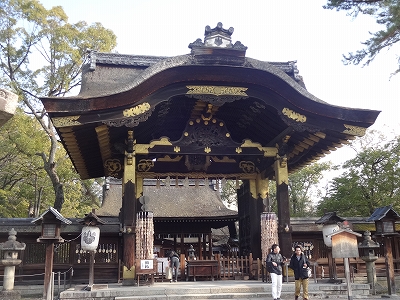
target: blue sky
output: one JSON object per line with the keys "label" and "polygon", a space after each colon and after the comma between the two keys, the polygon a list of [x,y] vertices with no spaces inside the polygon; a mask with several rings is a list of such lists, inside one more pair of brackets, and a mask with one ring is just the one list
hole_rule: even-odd
{"label": "blue sky", "polygon": [[[171,56],[189,53],[188,44],[199,38],[203,39],[205,25],[215,26],[222,21],[224,28],[234,27],[235,31],[232,36],[233,42],[239,41],[248,47],[246,55],[252,58],[265,61],[289,61],[296,60],[300,74],[304,79],[308,91],[322,100],[334,105],[383,111],[372,128],[383,131],[400,133],[398,117],[400,74],[390,79],[390,73],[396,69],[397,57],[395,52],[400,53],[398,44],[389,51],[384,50],[369,67],[343,66],[342,55],[362,48],[361,42],[369,38],[369,31],[373,32],[379,29],[373,18],[364,15],[354,19],[341,12],[322,9],[326,1],[320,0],[307,1],[291,0],[239,0],[204,0],[200,1],[184,0],[116,0],[112,1],[96,0],[46,0],[41,2],[47,8],[57,5],[62,6],[72,22],[83,20],[88,23],[99,22],[116,33],[118,45],[116,49],[119,53],[140,55]],[[349,158],[344,150],[339,150],[328,158],[341,162]]]}

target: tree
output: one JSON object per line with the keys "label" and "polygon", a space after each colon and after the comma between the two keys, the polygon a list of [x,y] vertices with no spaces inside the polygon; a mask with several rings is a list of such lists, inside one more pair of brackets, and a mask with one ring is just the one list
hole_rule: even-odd
{"label": "tree", "polygon": [[[315,204],[316,199],[320,198],[322,193],[322,187],[318,186],[323,177],[323,173],[331,169],[331,162],[324,162],[322,163],[316,163],[306,166],[292,174],[289,175],[288,182],[290,213],[291,217],[303,217],[315,215]],[[269,195],[271,203],[272,212],[277,210],[276,187],[275,181],[270,181],[270,190]]]}
{"label": "tree", "polygon": [[321,187],[318,186],[323,176],[323,172],[327,171],[331,169],[331,162],[325,162],[321,163],[315,163],[307,166],[294,173],[289,176],[289,199],[291,207],[291,216],[295,217],[315,215],[315,206],[314,204],[315,200],[320,198],[322,193]]}
{"label": "tree", "polygon": [[67,158],[57,156],[57,152],[61,149],[54,128],[38,98],[42,96],[64,96],[80,84],[82,67],[87,61],[86,50],[91,49],[107,52],[112,50],[116,45],[116,38],[112,31],[106,29],[99,23],[89,25],[84,22],[73,24],[68,23],[68,18],[61,7],[54,7],[47,11],[37,0],[3,0],[0,4],[0,70],[1,76],[0,85],[7,88],[18,94],[25,109],[36,118],[45,132],[50,142],[47,150],[41,150],[35,154],[42,158],[43,168],[51,180],[55,196],[54,208],[61,211],[65,199],[64,188],[57,171],[58,164]]}
{"label": "tree", "polygon": [[228,208],[235,207],[237,208],[238,203],[237,202],[237,190],[239,189],[240,185],[243,182],[240,180],[233,180],[229,179],[221,182],[221,199]]}
{"label": "tree", "polygon": [[[347,11],[350,16],[356,17],[359,13],[372,16],[376,19],[377,23],[385,26],[385,28],[374,33],[371,33],[371,38],[364,42],[365,48],[357,51],[354,53],[351,52],[344,56],[344,60],[345,64],[352,64],[357,65],[362,62],[366,65],[373,61],[376,56],[384,49],[388,49],[400,41],[400,2],[397,0],[328,0],[327,5],[324,6],[325,9],[335,9],[338,11],[343,10]],[[393,74],[400,72],[400,59],[398,59],[398,65],[397,70],[394,71]]]}
{"label": "tree", "polygon": [[[378,207],[384,206],[392,204],[395,210],[400,210],[400,137],[386,142],[384,138],[381,134],[372,131],[367,134],[365,138],[360,139],[353,147],[357,152],[355,158],[348,160],[342,166],[344,171],[342,175],[333,179],[328,195],[320,202],[317,208],[320,215],[327,211],[336,211],[339,215],[350,216],[369,216]],[[373,143],[374,139],[379,141]]]}
{"label": "tree", "polygon": [[[34,154],[49,146],[50,142],[41,126],[32,116],[28,116],[18,109],[13,118],[0,128],[0,217],[39,217],[40,209],[54,205],[54,193],[50,179],[44,170],[41,157]],[[70,160],[65,158],[66,154],[64,149],[60,147],[55,157],[58,162],[57,172],[65,190],[65,201],[63,207],[63,215],[67,217],[81,217],[99,204],[100,195],[92,190],[94,186],[100,186],[93,181],[81,181]]]}
{"label": "tree", "polygon": [[0,216],[5,217],[21,217],[36,216],[35,209],[42,196],[45,198],[51,194],[48,188],[49,184],[46,179],[46,175],[43,169],[40,157],[36,156],[35,153],[41,150],[48,140],[43,130],[37,122],[23,113],[18,108],[13,118],[0,128],[0,189],[2,196],[0,196]]}

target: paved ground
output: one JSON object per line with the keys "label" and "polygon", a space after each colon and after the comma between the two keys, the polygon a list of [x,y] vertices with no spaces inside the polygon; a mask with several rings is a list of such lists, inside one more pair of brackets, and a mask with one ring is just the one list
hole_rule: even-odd
{"label": "paved ground", "polygon": [[[392,300],[390,299],[396,300],[400,300],[400,296],[396,295],[389,296],[384,294],[380,295],[360,296],[353,297],[354,300],[362,299],[375,300]],[[33,297],[27,296],[25,296],[20,299],[22,300],[42,300],[44,299],[40,296],[31,296]],[[286,295],[281,297],[281,300],[294,300],[294,296],[292,297]],[[273,300],[272,297],[268,297],[270,298],[255,298],[255,300]],[[237,298],[236,298],[234,299],[237,300],[249,300],[244,298],[243,299]],[[310,298],[310,300],[317,299],[322,299],[320,298]],[[329,297],[331,298],[324,298],[327,299],[334,299],[334,297]],[[54,297],[54,300],[57,300],[57,297]],[[226,299],[217,299],[220,300],[228,300]],[[342,299],[348,299],[346,298],[339,298]]]}
{"label": "paved ground", "polygon": [[[234,286],[240,289],[255,285],[258,286],[262,286],[270,289],[270,283],[265,283],[254,281],[239,281],[235,282],[231,281],[217,281],[213,282],[209,281],[199,281],[195,282],[180,282],[174,283],[164,282],[162,283],[158,282],[151,286],[142,285],[139,287],[134,287],[134,289],[144,289],[148,290],[155,289],[177,289],[186,294],[191,288],[215,288],[215,285],[223,287],[230,286]],[[400,289],[399,292],[399,296],[395,295],[387,296],[387,288],[378,285],[377,294],[375,295],[353,295],[353,300],[362,299],[367,299],[376,300],[389,299],[400,300]],[[26,286],[16,288],[23,288],[23,293],[22,300],[42,300],[41,294],[42,292],[42,286]],[[280,300],[294,300],[293,290],[294,292],[294,283],[283,283],[283,292]],[[323,298],[327,299],[344,300],[348,298],[346,293],[339,295],[320,295],[314,294],[312,297],[310,294],[310,300],[319,299]],[[108,288],[110,290],[114,289],[123,290],[132,290],[132,286],[122,286],[119,284],[110,284]],[[315,289],[314,285],[321,285],[318,283],[310,283],[310,290]],[[261,300],[267,299],[272,300],[272,297],[255,298]],[[225,300],[223,295],[219,295],[219,300]],[[243,300],[246,298],[235,298],[235,300]],[[232,298],[228,294],[226,298]],[[78,291],[82,289],[77,286]],[[270,291],[266,293],[266,295],[270,293]],[[58,299],[54,296],[54,300]],[[79,299],[85,299],[83,297]],[[169,298],[172,300],[173,297]]]}

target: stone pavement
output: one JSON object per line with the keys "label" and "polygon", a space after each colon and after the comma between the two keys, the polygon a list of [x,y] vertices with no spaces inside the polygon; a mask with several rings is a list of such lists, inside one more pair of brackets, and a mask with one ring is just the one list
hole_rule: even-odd
{"label": "stone pavement", "polygon": [[[107,288],[90,291],[83,291],[84,285],[75,286],[61,293],[60,300],[86,299],[87,300],[133,300],[137,299],[158,300],[164,299],[187,300],[217,299],[221,300],[228,299],[234,299],[238,300],[249,299],[265,299],[272,300],[271,293],[271,284],[259,281],[247,280],[249,281],[220,280],[216,281],[177,282],[175,283],[163,282],[157,282],[153,285],[127,286],[120,284],[109,284]],[[310,282],[309,287],[309,299],[348,299],[346,284],[331,284]],[[386,298],[391,299],[400,300],[400,297],[396,295],[387,296],[383,294],[374,295],[370,295],[369,285],[365,284],[352,284],[352,299],[369,299],[373,300]],[[42,300],[40,296],[42,292],[39,286],[26,286],[21,290],[22,287],[15,287],[21,291],[23,300]],[[294,300],[294,282],[283,283],[281,300]],[[53,299],[58,299],[57,294]]]}

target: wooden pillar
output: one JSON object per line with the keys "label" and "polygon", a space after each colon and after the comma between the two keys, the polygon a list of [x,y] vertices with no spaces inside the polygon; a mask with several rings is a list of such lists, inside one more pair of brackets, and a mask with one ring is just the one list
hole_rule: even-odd
{"label": "wooden pillar", "polygon": [[180,242],[180,253],[184,255],[184,257],[186,253],[185,252],[184,236],[184,235],[181,231]]}
{"label": "wooden pillar", "polygon": [[270,212],[271,209],[268,196],[269,192],[269,182],[268,178],[262,178],[260,173],[259,175],[258,173],[256,183],[257,192],[257,196],[262,199],[263,205],[263,212]]}
{"label": "wooden pillar", "polygon": [[174,240],[173,250],[176,252],[177,252],[177,234],[174,234],[173,238]]}
{"label": "wooden pillar", "polygon": [[[393,236],[393,248],[394,246],[393,253],[393,257],[400,257],[399,244],[399,240],[397,236]],[[399,263],[396,259],[396,262],[394,262],[394,268],[395,270],[399,268]]]}
{"label": "wooden pillar", "polygon": [[53,299],[53,295],[51,293],[52,290],[51,285],[52,273],[53,267],[54,247],[54,243],[47,243],[46,246],[45,268],[44,283],[43,296],[43,300],[49,300]]}
{"label": "wooden pillar", "polygon": [[136,166],[134,148],[133,131],[128,131],[128,143],[124,161],[123,186],[122,211],[122,220],[121,220],[124,230],[123,242],[124,246],[123,263],[127,270],[124,270],[123,279],[131,279],[135,278],[135,272],[134,268],[135,264],[135,253],[136,247],[135,243],[136,239],[135,235],[135,231],[137,207],[136,202],[137,202],[136,195],[136,177],[135,170]]}
{"label": "wooden pillar", "polygon": [[198,259],[201,260],[202,258],[203,253],[202,252],[201,238],[201,234],[199,234],[198,237]]}
{"label": "wooden pillar", "polygon": [[207,254],[206,249],[206,235],[204,232],[202,235],[202,241],[203,255],[203,259],[206,259]]}
{"label": "wooden pillar", "polygon": [[276,187],[278,211],[278,228],[279,242],[281,250],[283,256],[290,257],[292,253],[292,241],[290,221],[290,209],[288,187],[288,175],[287,160],[286,156],[282,156],[282,157],[278,155],[275,160],[274,169],[275,169]]}
{"label": "wooden pillar", "polygon": [[330,246],[327,251],[328,264],[329,278],[330,278],[329,282],[336,283],[337,283],[337,272],[335,259],[332,256],[332,249]]}
{"label": "wooden pillar", "polygon": [[209,249],[209,253],[208,255],[211,260],[213,256],[212,247],[212,232],[209,232],[208,235]]}
{"label": "wooden pillar", "polygon": [[94,271],[95,255],[95,251],[89,251],[90,258],[89,267],[89,282],[88,287],[90,288],[89,290],[93,287],[94,283]]}
{"label": "wooden pillar", "polygon": [[261,178],[259,175],[254,179],[249,179],[249,185],[251,196],[248,214],[249,214],[250,237],[250,241],[248,250],[252,253],[254,257],[260,258],[262,257],[261,248],[261,215],[264,210],[263,207],[263,200],[260,196],[260,189],[262,185],[261,183]]}
{"label": "wooden pillar", "polygon": [[386,267],[387,280],[388,292],[389,295],[395,295],[396,293],[395,281],[394,270],[393,257],[391,236],[386,236],[388,237],[384,237],[384,243],[386,251],[385,261]]}

